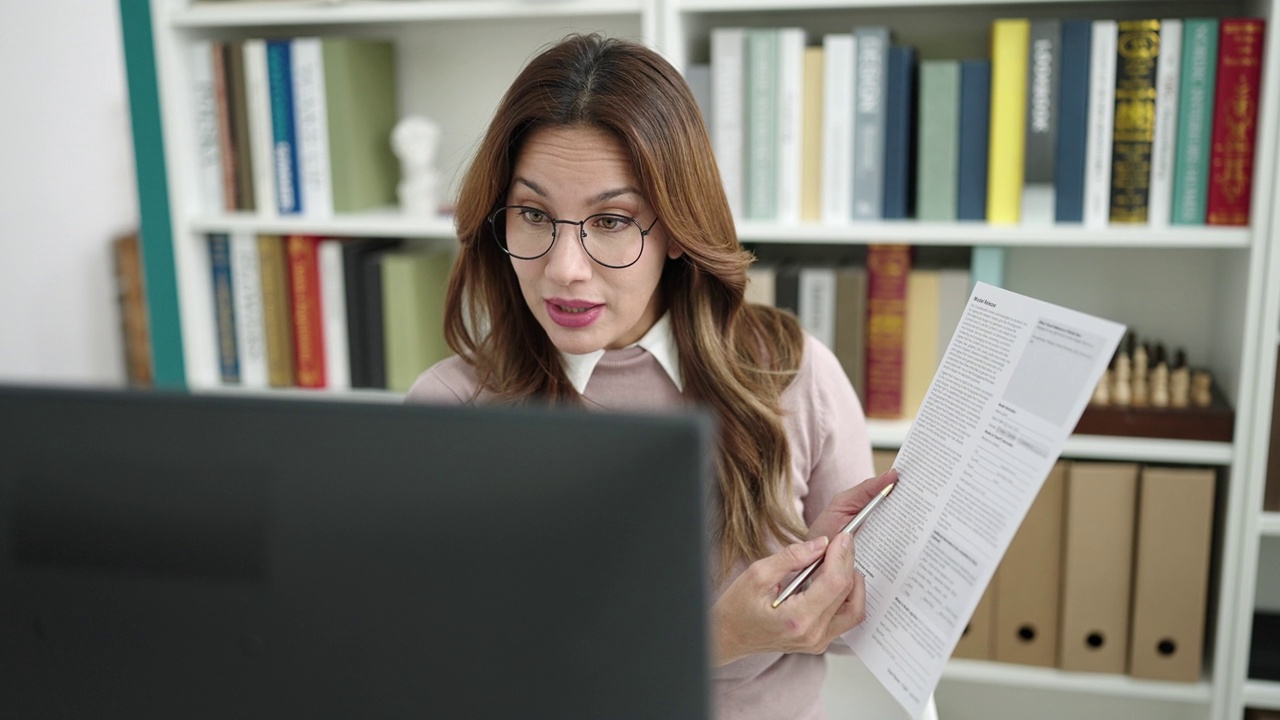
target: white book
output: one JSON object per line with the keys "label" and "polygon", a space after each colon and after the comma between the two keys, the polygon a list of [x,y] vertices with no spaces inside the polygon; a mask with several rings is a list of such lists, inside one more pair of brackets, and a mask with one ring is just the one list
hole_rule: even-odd
{"label": "white book", "polygon": [[1109,225],[1111,198],[1112,144],[1113,129],[1117,38],[1117,23],[1113,20],[1095,20],[1092,27],[1088,128],[1086,148],[1084,226],[1099,228]]}
{"label": "white book", "polygon": [[212,213],[224,212],[224,194],[220,143],[218,126],[216,92],[214,75],[212,41],[196,40],[190,45],[191,77],[193,96],[193,116],[195,129],[196,151],[197,188],[200,211]]}
{"label": "white book", "polygon": [[1155,118],[1148,203],[1148,225],[1155,227],[1167,227],[1171,222],[1174,165],[1175,161],[1183,28],[1182,21],[1177,19],[1166,19],[1161,21],[1159,36],[1159,51],[1157,63]]}
{"label": "white book", "polygon": [[803,154],[802,142],[804,98],[804,66],[805,32],[799,28],[783,28],[778,31],[779,37],[778,127],[777,221],[788,224],[798,224],[801,219],[801,194]]}
{"label": "white book", "polygon": [[835,337],[836,269],[832,267],[802,267],[799,271],[798,314],[803,328],[834,352]]}
{"label": "white book", "polygon": [[348,340],[348,321],[346,311],[346,296],[343,263],[343,242],[336,239],[323,239],[317,245],[321,309],[326,380],[326,388],[336,390],[351,389],[351,376]]}
{"label": "white book", "polygon": [[724,188],[732,213],[737,218],[745,217],[744,114],[745,45],[746,31],[742,28],[714,28],[711,32],[711,53],[712,75],[711,87],[713,148]]}
{"label": "white book", "polygon": [[260,216],[270,217],[277,215],[277,205],[274,191],[275,185],[270,91],[269,87],[265,39],[247,39],[243,44],[246,104],[248,122],[251,170],[253,179],[255,210]]}
{"label": "white book", "polygon": [[298,156],[299,183],[301,198],[301,214],[310,217],[330,217],[333,213],[324,72],[321,38],[294,38],[291,46],[292,80],[295,123],[295,134]]}
{"label": "white book", "polygon": [[230,256],[233,304],[236,321],[236,334],[241,385],[250,388],[266,388],[269,384],[268,361],[266,345],[266,328],[258,243],[255,235],[246,231],[237,231],[230,236]]}
{"label": "white book", "polygon": [[747,285],[744,291],[744,303],[758,304],[773,307],[776,302],[776,267],[769,265],[761,265],[757,263],[751,266],[747,271]]}
{"label": "white book", "polygon": [[853,34],[827,34],[823,41],[825,53],[824,76],[822,195],[822,220],[824,224],[834,225],[848,224],[852,218],[852,179],[854,163],[853,127],[854,121],[854,67],[856,46]]}

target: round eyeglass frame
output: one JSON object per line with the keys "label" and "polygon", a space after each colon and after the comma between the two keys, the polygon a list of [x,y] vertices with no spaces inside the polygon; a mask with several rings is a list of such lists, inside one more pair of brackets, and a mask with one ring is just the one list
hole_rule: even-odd
{"label": "round eyeglass frame", "polygon": [[[594,262],[604,267],[615,269],[623,269],[635,264],[643,255],[645,240],[658,221],[656,217],[647,229],[642,226],[638,220],[632,217],[616,213],[597,213],[579,221],[557,219],[545,210],[528,206],[513,205],[497,207],[489,216],[488,220],[495,240],[504,253],[516,259],[529,260],[537,259],[547,254],[558,239],[558,225],[574,225],[578,227],[578,239],[588,257]],[[585,224],[594,219],[604,217],[628,222],[640,231],[641,241],[640,250],[634,259],[624,265],[615,265],[604,262],[595,257],[587,247],[585,241],[586,237]],[[532,256],[518,255],[510,251],[502,239],[505,228],[500,230],[498,226],[499,219],[505,212],[514,209],[542,213],[550,219],[552,230],[552,240],[542,252]]]}

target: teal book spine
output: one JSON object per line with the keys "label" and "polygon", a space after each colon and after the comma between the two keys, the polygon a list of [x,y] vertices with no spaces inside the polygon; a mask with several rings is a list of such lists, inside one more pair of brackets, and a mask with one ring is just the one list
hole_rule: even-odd
{"label": "teal book spine", "polygon": [[779,32],[773,29],[752,29],[747,31],[745,87],[746,97],[746,150],[745,154],[746,186],[746,215],[748,219],[769,221],[777,219],[779,140],[777,127],[779,94]]}
{"label": "teal book spine", "polygon": [[959,159],[960,62],[953,60],[929,60],[921,63],[919,69],[919,101],[917,155],[916,213],[919,220],[932,221],[956,221]]}
{"label": "teal book spine", "polygon": [[1200,225],[1205,224],[1216,72],[1219,21],[1215,19],[1186,19],[1183,24],[1183,47],[1179,109],[1175,155],[1171,223],[1181,225]]}

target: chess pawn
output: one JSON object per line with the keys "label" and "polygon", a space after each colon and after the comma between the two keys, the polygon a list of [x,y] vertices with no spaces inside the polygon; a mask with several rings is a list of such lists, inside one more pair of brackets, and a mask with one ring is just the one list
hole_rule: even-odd
{"label": "chess pawn", "polygon": [[1115,362],[1116,368],[1112,388],[1112,403],[1117,406],[1129,406],[1132,400],[1131,375],[1131,359],[1126,353],[1122,352],[1117,357]]}
{"label": "chess pawn", "polygon": [[1136,345],[1133,352],[1131,389],[1132,393],[1131,404],[1136,407],[1146,407],[1149,403],[1148,380],[1148,351],[1145,343]]}
{"label": "chess pawn", "polygon": [[1185,352],[1180,349],[1176,354],[1173,367],[1170,371],[1169,386],[1169,396],[1170,406],[1177,408],[1184,408],[1188,406],[1190,401],[1190,370],[1186,363]]}
{"label": "chess pawn", "polygon": [[1154,366],[1150,374],[1149,383],[1150,404],[1155,407],[1169,407],[1169,369],[1163,345],[1157,345],[1154,355]]}
{"label": "chess pawn", "polygon": [[1089,404],[1095,406],[1104,407],[1110,405],[1111,400],[1110,395],[1111,395],[1110,388],[1113,381],[1113,371],[1108,367],[1104,372],[1094,391]]}
{"label": "chess pawn", "polygon": [[1212,402],[1212,376],[1208,371],[1202,370],[1197,370],[1191,373],[1191,389],[1190,394],[1191,402],[1197,407],[1208,407]]}

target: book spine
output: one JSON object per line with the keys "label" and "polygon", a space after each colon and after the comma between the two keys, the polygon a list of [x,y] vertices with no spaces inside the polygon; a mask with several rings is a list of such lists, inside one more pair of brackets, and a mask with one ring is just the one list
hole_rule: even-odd
{"label": "book spine", "polygon": [[1108,224],[1111,196],[1112,136],[1114,112],[1117,24],[1112,20],[1098,20],[1093,22],[1091,43],[1089,117],[1085,190],[1084,224],[1098,229]]}
{"label": "book spine", "polygon": [[251,153],[251,143],[247,103],[247,90],[246,69],[244,59],[243,41],[234,41],[226,44],[226,58],[229,85],[228,100],[233,144],[236,193],[236,205],[238,210],[251,211],[255,210],[255,189]]}
{"label": "book spine", "polygon": [[847,224],[852,218],[852,176],[854,164],[853,147],[854,125],[854,84],[855,40],[851,34],[829,34],[824,37],[825,60],[824,67],[822,164],[822,219],[825,224],[834,225]]}
{"label": "book spine", "polygon": [[1172,200],[1172,224],[1204,225],[1209,171],[1209,160],[1216,75],[1219,21],[1215,19],[1186,19],[1184,23],[1184,35]]}
{"label": "book spine", "polygon": [[801,171],[803,163],[802,146],[805,36],[801,28],[785,28],[777,30],[778,71],[777,76],[777,139],[776,220],[788,224],[799,223],[801,215]]}
{"label": "book spine", "polygon": [[232,266],[233,293],[236,322],[236,334],[241,382],[245,387],[264,388],[268,386],[269,377],[265,335],[265,322],[262,291],[262,278],[256,237],[244,232],[236,232],[230,236],[230,258]]}
{"label": "book spine", "polygon": [[1156,106],[1156,66],[1160,48],[1160,26],[1158,20],[1118,21],[1117,50],[1113,130],[1110,223],[1147,223],[1148,205]]}
{"label": "book spine", "polygon": [[869,245],[867,256],[868,286],[867,294],[866,389],[866,414],[868,418],[891,419],[901,418],[903,412],[903,399],[905,323],[907,280],[911,265],[910,247],[905,245]]}
{"label": "book spine", "polygon": [[212,42],[198,39],[190,47],[191,69],[196,147],[196,158],[202,209],[207,212],[218,212],[224,209],[222,166],[216,93],[215,86]]}
{"label": "book spine", "polygon": [[1002,19],[994,22],[992,30],[992,76],[987,211],[987,221],[992,224],[1017,224],[1020,219],[1020,208],[1023,179],[1026,127],[1027,62],[1030,22],[1024,19]]}
{"label": "book spine", "polygon": [[795,265],[782,265],[777,268],[775,284],[775,291],[774,306],[779,309],[787,311],[799,316],[800,312],[799,303],[799,267]]}
{"label": "book spine", "polygon": [[223,384],[238,384],[240,380],[234,298],[229,236],[224,233],[214,233],[206,236],[210,255],[210,265],[214,305],[220,378]]}
{"label": "book spine", "polygon": [[262,235],[257,238],[259,257],[259,267],[262,278],[262,301],[268,370],[268,379],[270,387],[290,387],[295,384],[294,369],[293,336],[288,265],[284,238],[277,235]]}
{"label": "book spine", "polygon": [[365,255],[361,260],[361,268],[364,294],[362,303],[365,331],[363,346],[365,357],[366,383],[363,387],[384,389],[388,386],[387,375],[386,345],[383,280],[383,259],[387,253],[375,252]]}
{"label": "book spine", "polygon": [[834,267],[804,267],[799,270],[798,283],[798,294],[799,316],[802,326],[821,343],[833,351],[835,347],[835,333],[836,271]]}
{"label": "book spine", "polygon": [[1171,216],[1174,159],[1176,143],[1183,32],[1182,21],[1177,19],[1165,19],[1160,21],[1159,52],[1156,71],[1155,125],[1152,147],[1151,177],[1148,204],[1148,223],[1154,227],[1165,227],[1170,224]]}
{"label": "book spine", "polygon": [[886,78],[884,184],[882,217],[886,219],[905,219],[913,215],[912,196],[914,162],[912,154],[915,117],[915,49],[908,46],[892,46],[889,51]]}
{"label": "book spine", "polygon": [[1206,223],[1213,225],[1245,225],[1249,224],[1255,140],[1264,34],[1264,21],[1257,18],[1223,19],[1220,25],[1218,70],[1206,215]]}
{"label": "book spine", "polygon": [[228,43],[214,41],[211,46],[216,115],[217,132],[219,145],[220,173],[222,188],[223,209],[229,211],[237,210],[238,191],[236,181],[236,154],[233,133],[233,123],[230,97],[231,93],[228,63]]}
{"label": "book spine", "polygon": [[867,272],[865,267],[859,266],[839,267],[836,276],[835,344],[833,350],[843,369],[853,385],[860,403],[864,408],[866,404],[865,388],[867,297]]}
{"label": "book spine", "polygon": [[745,139],[744,108],[746,52],[745,47],[746,30],[740,28],[715,28],[711,32],[712,82],[712,133],[713,147],[727,199],[733,215],[738,218],[745,218],[745,182],[744,159]]}
{"label": "book spine", "polygon": [[276,215],[275,181],[272,157],[272,135],[271,96],[268,81],[266,53],[266,42],[261,39],[249,39],[243,44],[246,106],[250,163],[254,196],[254,209],[260,216],[269,217]]}
{"label": "book spine", "polygon": [[[397,107],[397,74],[394,45],[390,42],[353,38],[326,37],[322,42],[324,108],[321,113],[326,123],[328,157],[327,186],[331,210],[335,214],[386,208],[397,204],[401,168],[390,141],[400,117]],[[431,178],[427,178],[414,204],[424,204],[434,213],[442,189],[431,187]]]}
{"label": "book spine", "polygon": [[297,149],[295,138],[290,40],[268,40],[267,45],[268,78],[271,106],[273,160],[275,172],[276,206],[279,214],[298,214],[301,210]]}
{"label": "book spine", "polygon": [[1062,25],[1060,64],[1057,145],[1054,169],[1055,201],[1055,221],[1065,223],[1079,223],[1084,221],[1086,162],[1088,144],[1091,46],[1092,26],[1090,21],[1066,21]]}
{"label": "book spine", "polygon": [[920,82],[916,166],[916,217],[928,221],[953,221],[957,219],[957,184],[959,175],[960,125],[959,121],[961,75],[959,62],[950,60],[921,61],[919,72]]}
{"label": "book spine", "polygon": [[351,368],[348,344],[348,323],[346,305],[345,277],[343,269],[343,241],[335,239],[323,239],[318,243],[317,254],[325,365],[326,387],[336,390],[346,390],[352,387]]}
{"label": "book spine", "polygon": [[991,103],[991,63],[987,60],[961,61],[961,76],[959,130],[960,135],[957,166],[956,219],[982,221],[986,219],[989,151],[989,127]]}
{"label": "book spine", "polygon": [[801,137],[800,218],[802,222],[819,222],[822,218],[822,191],[823,89],[825,50],[821,47],[804,47],[803,98],[803,121]]}
{"label": "book spine", "polygon": [[778,216],[779,148],[779,35],[776,29],[752,29],[747,31],[746,48],[747,62],[745,84],[746,110],[745,116],[746,136],[745,164],[746,174],[746,217],[755,220],[776,220]]}
{"label": "book spine", "polygon": [[326,386],[322,308],[320,294],[317,249],[317,238],[293,235],[286,238],[286,249],[289,272],[295,367],[295,379],[298,386],[306,388],[322,388]]}
{"label": "book spine", "polygon": [[886,78],[889,48],[889,32],[888,27],[855,27],[856,62],[855,71],[854,166],[852,192],[853,218],[859,220],[877,220],[882,218],[884,203],[885,118],[887,98]]}
{"label": "book spine", "polygon": [[333,213],[332,191],[322,43],[320,38],[294,38],[291,47],[292,79],[295,131],[302,213],[310,217],[330,217]]}
{"label": "book spine", "polygon": [[1061,24],[1058,20],[1044,19],[1030,23],[1028,50],[1028,75],[1025,125],[1026,131],[1023,182],[1020,210],[1021,221],[1025,224],[1049,224],[1054,221],[1056,212],[1055,171],[1059,106],[1061,55]]}

